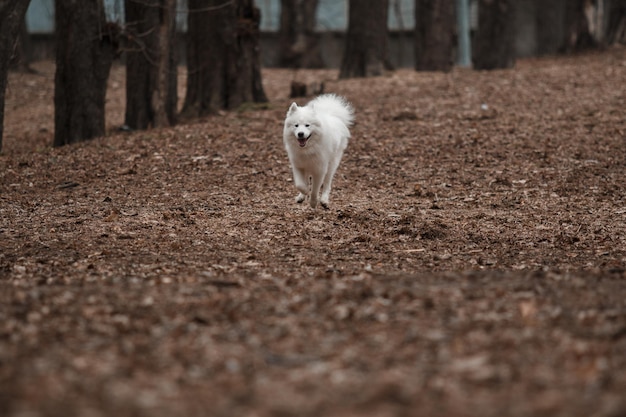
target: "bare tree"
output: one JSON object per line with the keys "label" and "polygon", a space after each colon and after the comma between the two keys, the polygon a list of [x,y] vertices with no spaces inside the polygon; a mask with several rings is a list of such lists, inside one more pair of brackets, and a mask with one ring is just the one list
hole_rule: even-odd
{"label": "bare tree", "polygon": [[319,45],[319,40],[315,33],[316,17],[316,11],[318,4],[318,0],[281,0],[280,27],[279,33],[280,63],[281,67],[300,68],[320,68],[324,66]]}
{"label": "bare tree", "polygon": [[6,86],[10,59],[14,52],[21,24],[23,22],[25,14],[31,0],[0,0],[0,151],[2,150],[3,134],[4,108]]}
{"label": "bare tree", "polygon": [[116,52],[117,27],[106,23],[102,0],[64,0],[55,2],[55,16],[57,44],[54,105],[55,103],[55,120],[54,147],[81,141],[105,134],[105,99],[108,75]]}
{"label": "bare tree", "polygon": [[234,109],[247,102],[266,102],[267,98],[262,87],[260,65],[259,44],[259,36],[260,10],[254,6],[253,0],[188,0],[188,24],[187,57],[188,74],[187,91],[182,112],[184,118],[201,116],[222,109]]}
{"label": "bare tree", "polygon": [[388,57],[389,52],[387,23],[388,11],[388,0],[375,0],[369,1],[349,0],[349,17],[347,39],[339,77],[342,78],[376,76],[382,74],[385,68],[391,68]]}
{"label": "bare tree", "polygon": [[479,6],[478,28],[474,40],[473,56],[474,68],[479,70],[484,69],[488,70],[502,68],[509,68],[514,66],[515,60],[513,12],[513,0],[479,0]]}
{"label": "bare tree", "polygon": [[455,13],[454,2],[450,0],[415,0],[415,69],[419,71],[450,71],[454,63],[455,23]]}
{"label": "bare tree", "polygon": [[174,45],[176,32],[175,18],[176,8],[176,0],[125,0],[126,30],[127,37],[126,54],[126,105],[125,124],[132,129],[145,129],[151,127],[162,127],[174,124],[176,120],[177,100],[177,71],[175,49]]}

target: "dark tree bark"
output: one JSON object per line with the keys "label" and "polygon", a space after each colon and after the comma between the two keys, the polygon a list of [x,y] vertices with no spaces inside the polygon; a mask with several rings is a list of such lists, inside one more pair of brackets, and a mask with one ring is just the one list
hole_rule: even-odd
{"label": "dark tree bark", "polygon": [[535,35],[536,33],[537,51],[538,55],[554,54],[564,49],[566,42],[565,16],[566,2],[572,0],[553,0],[549,1],[541,0],[534,0],[534,6],[536,25]]}
{"label": "dark tree bark", "polygon": [[114,26],[106,24],[102,0],[65,0],[55,2],[55,22],[57,30],[57,43],[54,103],[55,107],[55,124],[54,147],[86,140],[105,134],[105,99],[108,75],[116,52],[116,35]]}
{"label": "dark tree bark", "polygon": [[455,30],[456,25],[454,1],[450,0],[415,0],[415,69],[419,71],[449,71],[453,68],[454,62]]}
{"label": "dark tree bark", "polygon": [[31,0],[0,0],[0,151],[2,150],[3,134],[4,108],[5,96],[10,59],[14,52],[21,24],[24,20],[24,16]]}
{"label": "dark tree bark", "polygon": [[176,0],[125,0],[125,10],[127,30],[126,77],[126,103],[125,124],[132,129],[146,129],[150,127],[163,127],[175,124],[177,105],[177,68],[174,42],[176,34],[175,16]]}
{"label": "dark tree bark", "polygon": [[232,2],[225,2],[221,0],[188,0],[189,13],[188,18],[187,60],[188,70],[187,91],[181,117],[190,118],[205,115],[223,109],[234,109],[247,102],[267,102],[262,85],[260,68],[259,39],[260,10],[255,7],[253,0],[236,0]]}
{"label": "dark tree bark", "polygon": [[32,50],[32,46],[26,23],[26,19],[23,19],[19,32],[16,47],[10,61],[10,69],[23,72],[36,72],[30,68]]}
{"label": "dark tree bark", "polygon": [[382,74],[385,68],[391,68],[388,57],[388,33],[387,28],[388,6],[388,0],[374,0],[370,1],[356,0],[349,0],[349,17],[347,39],[339,77],[343,78],[376,76]]}
{"label": "dark tree bark", "polygon": [[[570,52],[598,47],[605,34],[596,33],[597,38],[591,33],[589,20],[585,12],[585,7],[594,7],[588,0],[555,0],[549,1],[535,0],[534,6],[536,21],[537,54],[541,55]],[[608,2],[609,6],[614,3]]]}
{"label": "dark tree bark", "polygon": [[613,0],[609,1],[607,28],[606,31],[606,42],[610,45],[616,43],[626,43],[626,0]]}
{"label": "dark tree bark", "polygon": [[515,63],[514,33],[513,13],[512,0],[479,0],[479,7],[478,28],[475,35],[473,52],[474,52],[473,60],[475,69],[484,70],[507,68],[513,67]]}
{"label": "dark tree bark", "polygon": [[570,0],[566,1],[565,14],[566,42],[563,48],[565,52],[570,52],[583,50],[597,47],[598,45],[590,31],[589,23],[585,14],[585,8],[589,0]]}
{"label": "dark tree bark", "polygon": [[322,68],[324,66],[319,45],[319,40],[315,33],[316,17],[315,19],[318,0],[281,0],[280,28],[279,32],[280,62],[280,66],[292,68]]}

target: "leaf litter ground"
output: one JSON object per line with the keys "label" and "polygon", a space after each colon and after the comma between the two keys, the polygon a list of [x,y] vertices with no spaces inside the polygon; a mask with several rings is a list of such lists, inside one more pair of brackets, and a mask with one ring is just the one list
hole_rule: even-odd
{"label": "leaf litter ground", "polygon": [[[35,64],[38,74],[11,74],[7,100],[4,150],[0,160],[0,414],[8,416],[192,416],[219,415],[278,416],[393,416],[416,415],[475,416],[619,416],[626,411],[626,49],[618,48],[595,54],[520,61],[514,70],[481,72],[458,69],[448,74],[400,70],[380,78],[337,81],[336,71],[263,71],[270,106],[225,113],[169,129],[123,133],[124,73],[120,66],[112,71],[107,106],[109,136],[74,146],[52,149],[54,68],[48,63]],[[355,106],[357,119],[352,139],[337,176],[329,210],[314,210],[294,203],[295,192],[280,134],[293,78],[306,83],[325,81],[326,91],[345,95]]]}

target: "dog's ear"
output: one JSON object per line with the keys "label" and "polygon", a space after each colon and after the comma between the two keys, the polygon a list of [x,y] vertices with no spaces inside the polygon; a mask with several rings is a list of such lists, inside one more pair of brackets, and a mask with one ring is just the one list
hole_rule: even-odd
{"label": "dog's ear", "polygon": [[287,115],[288,116],[295,112],[298,108],[297,104],[294,101],[289,108]]}

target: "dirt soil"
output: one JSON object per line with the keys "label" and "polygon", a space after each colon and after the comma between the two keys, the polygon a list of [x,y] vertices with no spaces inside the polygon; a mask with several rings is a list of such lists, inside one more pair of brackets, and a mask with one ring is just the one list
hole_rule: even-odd
{"label": "dirt soil", "polygon": [[[109,136],[75,146],[52,149],[54,67],[49,63],[35,64],[38,74],[11,74],[7,100],[4,149],[0,157],[0,416],[415,416],[625,416],[626,406],[626,48],[594,54],[520,61],[514,70],[485,72],[457,69],[448,74],[400,70],[378,78],[337,81],[337,71],[264,70],[263,77],[270,103],[267,108],[253,106],[167,129],[122,133],[125,88],[123,67],[113,69],[107,103]],[[337,174],[329,211],[298,204],[281,135],[283,118],[289,104],[289,84],[293,78],[307,82],[325,81],[326,91],[345,95],[357,109],[353,137]]]}

